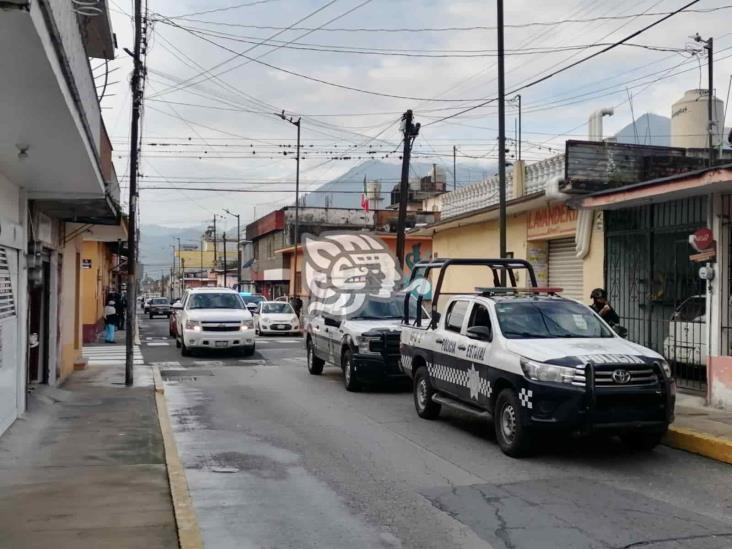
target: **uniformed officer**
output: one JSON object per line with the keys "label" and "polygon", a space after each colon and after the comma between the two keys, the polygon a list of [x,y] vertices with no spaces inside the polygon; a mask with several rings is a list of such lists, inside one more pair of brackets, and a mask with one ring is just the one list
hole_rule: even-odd
{"label": "uniformed officer", "polygon": [[597,313],[611,326],[619,323],[620,319],[618,315],[610,305],[609,305],[607,297],[607,291],[602,288],[595,288],[589,297],[594,301],[590,307]]}

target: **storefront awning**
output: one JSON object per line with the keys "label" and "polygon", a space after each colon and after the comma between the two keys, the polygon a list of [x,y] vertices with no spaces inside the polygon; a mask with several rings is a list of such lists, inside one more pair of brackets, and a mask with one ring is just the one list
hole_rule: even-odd
{"label": "storefront awning", "polygon": [[580,198],[569,201],[571,206],[583,209],[593,209],[608,210],[632,207],[720,192],[732,192],[732,163],[720,166],[693,171],[678,175],[646,181],[614,189],[605,190]]}

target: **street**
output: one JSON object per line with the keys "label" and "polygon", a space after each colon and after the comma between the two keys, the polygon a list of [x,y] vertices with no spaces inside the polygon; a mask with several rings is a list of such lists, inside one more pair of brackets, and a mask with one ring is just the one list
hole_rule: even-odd
{"label": "street", "polygon": [[498,448],[487,426],[479,420],[446,409],[436,422],[417,418],[410,391],[404,389],[345,392],[339,370],[327,367],[321,377],[308,375],[302,338],[258,337],[255,356],[244,358],[225,355],[182,357],[168,333],[167,319],[140,319],[141,350],[146,363],[159,367],[166,382],[167,404],[206,547],[378,547],[611,548],[728,548],[732,546],[732,476],[727,465],[663,446],[648,454],[630,453],[615,439],[549,440],[535,457],[519,460],[506,457]]}

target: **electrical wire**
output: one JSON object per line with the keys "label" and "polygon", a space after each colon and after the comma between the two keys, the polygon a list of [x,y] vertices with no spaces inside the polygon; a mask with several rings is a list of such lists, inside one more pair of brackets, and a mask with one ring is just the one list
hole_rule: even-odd
{"label": "electrical wire", "polygon": [[[656,26],[700,1],[701,0],[692,0],[692,1],[648,25],[632,33],[621,40],[600,50],[562,67],[552,72],[514,89],[506,93],[506,95],[511,95],[534,86],[579,65],[613,49],[625,42]],[[433,125],[459,116],[493,102],[498,98],[493,98],[481,103],[467,108],[457,113],[452,114],[424,125],[425,126]]]}
{"label": "electrical wire", "polygon": [[[448,27],[393,27],[389,28],[379,27],[358,27],[318,29],[326,32],[367,33],[413,33],[489,31],[496,30],[495,26],[452,26]],[[651,12],[612,16],[601,16],[589,18],[569,18],[553,21],[542,21],[522,23],[507,23],[503,27],[510,28],[554,27],[565,24],[579,24],[595,22],[630,19],[641,17],[662,16],[672,12]],[[226,21],[211,21],[191,19],[187,21],[219,26],[245,28],[264,30],[290,30],[305,31],[314,29],[307,27],[287,27],[234,23]],[[685,10],[689,13],[706,14],[731,9],[732,5],[725,5],[712,8]],[[153,14],[162,17],[166,17],[159,14]],[[176,17],[166,16],[170,18]]]}

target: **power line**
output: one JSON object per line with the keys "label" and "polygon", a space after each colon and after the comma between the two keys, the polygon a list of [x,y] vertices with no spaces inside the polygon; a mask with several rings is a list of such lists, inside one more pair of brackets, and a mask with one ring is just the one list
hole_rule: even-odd
{"label": "power line", "polygon": [[232,10],[237,9],[244,7],[249,7],[262,4],[267,4],[281,0],[257,0],[255,1],[249,2],[235,5],[212,9],[203,11],[195,12],[173,16],[169,16],[172,18],[186,18],[192,16],[200,15],[219,12]]}
{"label": "power line", "polygon": [[[511,95],[523,90],[534,86],[555,76],[579,65],[613,49],[633,38],[654,27],[700,1],[701,0],[692,0],[692,1],[637,31],[632,33],[621,40],[616,42],[611,45],[569,64],[541,77],[507,92],[507,95]],[[459,112],[444,117],[438,120],[425,124],[426,127],[461,115],[486,105],[496,100],[496,97],[481,103],[467,108]]]}
{"label": "power line", "polygon": [[[455,32],[462,32],[496,30],[495,26],[451,26],[447,27],[358,27],[317,29],[326,32],[338,32],[395,33]],[[553,21],[541,21],[524,23],[504,24],[506,28],[553,27],[565,24],[588,23],[615,20],[631,19],[639,17],[661,16],[674,12],[648,12],[614,16],[600,16],[588,18],[570,18]],[[305,31],[314,29],[307,27],[285,27],[234,23],[223,21],[211,21],[191,19],[186,20],[193,22],[219,26],[245,28],[264,30],[290,30]],[[730,9],[732,5],[725,5],[717,7],[702,9],[691,9],[685,11],[688,13],[694,13],[705,14]]]}

